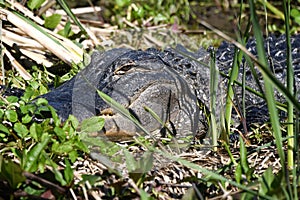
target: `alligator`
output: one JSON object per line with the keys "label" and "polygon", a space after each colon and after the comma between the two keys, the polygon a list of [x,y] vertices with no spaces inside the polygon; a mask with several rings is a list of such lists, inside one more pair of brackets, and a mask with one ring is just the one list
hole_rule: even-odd
{"label": "alligator", "polygon": [[[171,49],[162,51],[152,48],[145,51],[120,48],[102,52],[95,52],[92,56],[91,63],[72,79],[61,86],[42,96],[48,100],[49,104],[57,110],[60,117],[64,120],[71,114],[75,115],[79,121],[95,115],[102,116],[105,120],[105,125],[103,131],[107,137],[130,136],[143,131],[132,122],[108,104],[98,95],[96,90],[102,91],[130,111],[130,114],[135,117],[146,130],[154,135],[158,133],[168,130],[175,135],[187,136],[205,128],[204,119],[197,104],[197,97],[195,85],[196,80],[186,80],[190,75],[194,76],[195,70],[198,65],[196,61],[187,59]],[[156,114],[159,120],[153,116],[150,112],[145,109],[146,107]],[[199,58],[202,52],[199,52]]]}
{"label": "alligator", "polygon": [[[142,130],[107,103],[98,95],[96,90],[102,91],[130,111],[131,115],[135,117],[145,129],[154,134],[163,133],[167,129],[173,134],[182,137],[189,135],[194,135],[202,131],[206,132],[208,127],[207,114],[209,109],[210,95],[209,97],[210,71],[208,64],[210,60],[211,50],[205,50],[201,48],[196,52],[190,52],[180,45],[175,48],[168,48],[162,51],[152,48],[145,50],[134,50],[122,48],[118,48],[102,52],[95,52],[92,56],[91,63],[69,81],[41,97],[46,98],[51,106],[55,108],[62,120],[66,120],[70,114],[75,115],[80,121],[95,115],[105,117],[105,123],[103,132],[108,135],[132,135],[143,132]],[[265,38],[265,46],[272,71],[282,83],[286,85],[286,44],[284,35],[277,37],[273,35]],[[227,77],[232,65],[235,46],[230,43],[224,41],[215,52],[216,67],[226,76],[220,76],[218,81],[217,106],[218,113],[222,108],[227,86]],[[247,123],[264,122],[268,121],[268,112],[265,100],[251,93],[246,91],[245,99]],[[295,88],[300,88],[300,35],[294,35],[291,39],[293,64],[295,75]],[[256,90],[260,89],[255,82],[250,69],[244,58],[240,68],[238,81],[242,81],[242,74],[245,74],[246,85]],[[236,84],[234,102],[238,108],[241,104],[242,88]],[[252,54],[256,55],[256,39],[250,39],[247,43],[246,47]],[[276,100],[284,101],[282,95],[276,90]],[[145,110],[146,106],[156,113],[161,122],[150,112]],[[261,75],[258,71],[258,76],[261,81]]]}

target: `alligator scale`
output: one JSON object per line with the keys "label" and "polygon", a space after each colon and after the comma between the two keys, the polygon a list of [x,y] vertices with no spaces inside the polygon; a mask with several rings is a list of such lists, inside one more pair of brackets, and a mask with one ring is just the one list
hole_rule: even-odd
{"label": "alligator scale", "polygon": [[[158,116],[173,132],[180,136],[190,135],[206,129],[207,125],[205,113],[199,107],[199,103],[209,108],[209,91],[210,71],[208,67],[200,63],[209,63],[209,52],[203,49],[193,53],[178,45],[177,49],[168,49],[161,51],[154,49],[149,49],[145,51],[124,49],[114,49],[102,53],[98,52],[94,53],[90,64],[72,79],[61,86],[42,96],[57,110],[60,117],[64,120],[72,113],[80,120],[96,115],[102,115],[106,120],[104,131],[107,134],[127,134],[132,135],[141,131],[131,122],[106,104],[98,95],[95,88],[105,93],[124,106],[134,115],[149,132],[160,132],[163,126],[150,113],[145,111],[145,107],[152,109]],[[276,37],[272,36],[265,39],[265,45],[272,72],[285,85],[286,73],[286,47],[285,36]],[[245,99],[247,123],[268,121],[268,112],[264,100],[246,91]],[[227,75],[230,70],[233,61],[234,47],[231,43],[223,42],[216,52],[216,64],[219,70]],[[296,35],[291,38],[293,63],[295,74],[295,88],[300,89],[300,35]],[[246,85],[259,91],[248,66],[242,62],[238,81],[242,80],[243,69],[245,69],[245,75]],[[227,86],[225,78],[220,77],[217,98],[218,105],[222,105]],[[236,84],[234,104],[241,105],[241,88]],[[255,40],[251,39],[247,44],[247,49],[256,56]],[[283,101],[282,96],[276,91],[276,100]],[[218,111],[223,108],[219,106]]]}

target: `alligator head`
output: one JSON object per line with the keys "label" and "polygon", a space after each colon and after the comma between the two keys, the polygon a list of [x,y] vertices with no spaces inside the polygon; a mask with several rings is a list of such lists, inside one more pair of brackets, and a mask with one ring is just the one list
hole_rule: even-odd
{"label": "alligator head", "polygon": [[[173,133],[184,137],[190,134],[194,134],[199,130],[203,130],[206,126],[204,116],[200,113],[194,88],[187,81],[183,74],[178,72],[175,68],[176,62],[161,56],[161,52],[153,49],[145,51],[124,49],[115,49],[102,53],[96,52],[93,54],[91,63],[71,80],[47,94],[43,95],[58,112],[59,116],[64,120],[72,113],[80,120],[96,115],[102,116],[105,120],[105,125],[103,131],[107,136],[128,135],[132,135],[143,132],[135,124],[125,117],[112,107],[105,103],[98,95],[96,89],[105,93],[129,110],[132,115],[137,119],[144,128],[153,134],[165,130],[163,125],[164,123]],[[163,124],[157,120],[152,114],[145,110],[146,106],[156,113]]]}

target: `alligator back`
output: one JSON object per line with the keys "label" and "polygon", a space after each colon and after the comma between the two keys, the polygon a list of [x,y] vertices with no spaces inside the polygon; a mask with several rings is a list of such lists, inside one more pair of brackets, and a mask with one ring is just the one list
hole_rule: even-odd
{"label": "alligator back", "polygon": [[[286,68],[287,55],[286,48],[286,38],[284,34],[278,37],[271,35],[264,40],[264,45],[269,65],[271,71],[278,80],[286,86],[287,73]],[[261,124],[267,122],[269,119],[268,109],[265,100],[245,90],[245,111],[246,116],[244,116],[248,124],[257,123]],[[227,74],[229,73],[233,62],[234,50],[233,44],[224,41],[217,50],[216,55],[219,70]],[[255,81],[252,71],[243,58],[240,68],[238,80],[241,83],[245,73],[245,85],[263,94],[265,93],[261,74],[256,68],[255,72],[257,73],[259,84]],[[295,92],[299,100],[300,78],[300,35],[294,35],[291,37],[292,57],[292,63],[294,71]],[[234,99],[235,107],[239,108],[239,112],[242,112],[242,90],[238,85],[234,85],[235,91],[235,97]],[[256,44],[256,40],[252,38],[247,42],[246,48],[254,55],[257,55]],[[275,90],[275,96],[276,100],[282,103],[286,101],[283,95],[279,91]],[[286,113],[280,112],[281,119],[285,119]]]}

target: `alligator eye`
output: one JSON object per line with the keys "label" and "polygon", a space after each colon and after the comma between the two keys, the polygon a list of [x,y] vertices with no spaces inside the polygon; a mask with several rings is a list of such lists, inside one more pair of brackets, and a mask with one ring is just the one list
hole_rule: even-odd
{"label": "alligator eye", "polygon": [[116,71],[115,69],[114,74],[118,75],[122,75],[126,73],[128,71],[134,66],[135,66],[135,64],[132,60],[131,62],[126,63],[116,68]]}

